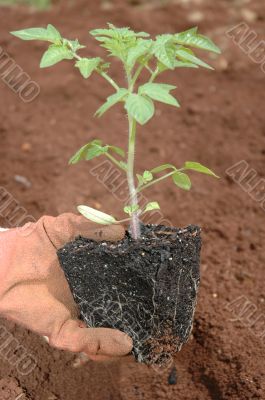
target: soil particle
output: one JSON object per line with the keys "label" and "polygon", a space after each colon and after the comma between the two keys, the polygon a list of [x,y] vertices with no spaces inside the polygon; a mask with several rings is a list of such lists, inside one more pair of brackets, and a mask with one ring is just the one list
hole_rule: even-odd
{"label": "soil particle", "polygon": [[168,383],[169,385],[173,385],[177,384],[177,371],[175,366],[173,367],[172,368],[168,377]]}

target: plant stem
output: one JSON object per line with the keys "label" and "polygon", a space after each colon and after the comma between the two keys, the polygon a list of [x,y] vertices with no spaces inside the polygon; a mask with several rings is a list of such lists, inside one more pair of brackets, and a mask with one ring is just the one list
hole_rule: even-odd
{"label": "plant stem", "polygon": [[105,157],[106,156],[117,166],[121,169],[126,172],[128,170],[120,164],[119,161],[116,160],[111,154],[107,153],[105,153]]}
{"label": "plant stem", "polygon": [[83,59],[77,54],[73,52],[73,56],[78,60],[79,60]]}
{"label": "plant stem", "polygon": [[149,68],[147,64],[150,59],[150,57],[149,57],[141,64],[140,64],[135,73],[132,79],[131,84],[131,88],[133,88],[133,87],[141,73],[144,68],[146,68],[148,69],[150,73],[154,74],[154,72]]}
{"label": "plant stem", "polygon": [[136,191],[138,193],[145,189],[162,180],[167,178],[168,177],[172,176],[175,172],[176,174],[176,170],[175,170],[171,172],[166,174],[165,175],[154,180],[150,182],[143,186],[139,187]]}
{"label": "plant stem", "polygon": [[[134,180],[134,169],[135,147],[136,125],[136,120],[129,115],[128,117],[129,121],[129,141],[128,146],[127,177],[129,191],[130,201],[131,206],[138,206],[138,198]],[[131,225],[131,231],[132,237],[136,240],[140,238],[140,224],[138,215],[137,211],[132,213],[130,227]]]}
{"label": "plant stem", "polygon": [[132,79],[131,84],[131,89],[132,89],[138,78],[141,72],[145,66],[146,65],[140,65],[136,71],[135,74]]}
{"label": "plant stem", "polygon": [[152,83],[159,73],[159,71],[157,67],[156,69],[152,74],[150,78],[149,82]]}
{"label": "plant stem", "polygon": [[120,88],[119,87],[113,79],[106,73],[102,71],[98,71],[97,69],[97,72],[111,84],[115,89],[117,92]]}

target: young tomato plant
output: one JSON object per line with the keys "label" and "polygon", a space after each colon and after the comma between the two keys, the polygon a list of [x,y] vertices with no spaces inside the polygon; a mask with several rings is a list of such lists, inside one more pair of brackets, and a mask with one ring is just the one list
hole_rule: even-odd
{"label": "young tomato plant", "polygon": [[[140,225],[139,218],[141,214],[159,208],[159,204],[155,201],[148,203],[142,211],[138,205],[138,194],[147,188],[167,178],[172,178],[174,184],[182,189],[187,190],[191,189],[191,181],[186,172],[192,170],[217,177],[210,169],[196,162],[186,162],[180,169],[171,164],[165,164],[135,175],[134,166],[137,124],[144,125],[155,115],[155,101],[167,104],[176,108],[180,106],[178,100],[170,93],[177,88],[171,84],[155,82],[156,78],[166,70],[174,70],[178,68],[195,68],[202,67],[210,69],[214,69],[196,56],[190,48],[196,48],[220,54],[219,48],[208,38],[198,33],[196,27],[183,32],[174,34],[163,34],[151,39],[149,34],[144,32],[135,32],[128,28],[118,28],[109,23],[107,29],[93,29],[90,33],[111,56],[118,58],[121,62],[125,71],[127,83],[127,87],[120,87],[107,72],[110,65],[99,57],[90,58],[79,56],[78,51],[85,47],[76,40],[69,40],[62,37],[60,33],[54,26],[50,25],[45,28],[33,28],[12,32],[12,34],[24,40],[41,40],[51,42],[40,63],[41,68],[49,67],[63,60],[75,60],[75,65],[85,79],[89,78],[93,72],[97,73],[111,85],[115,91],[97,111],[96,115],[100,117],[117,103],[122,102],[128,118],[128,138],[127,161],[123,149],[115,146],[103,144],[101,140],[95,140],[86,144],[69,160],[72,165],[82,160],[90,160],[101,155],[105,155],[127,175],[129,195],[129,204],[125,206],[124,210],[129,216],[132,237],[137,240],[140,236]],[[86,206],[78,206],[79,212],[93,221],[103,224],[118,223],[115,218]],[[149,73],[149,80],[144,84],[138,86],[138,79],[145,68]]]}

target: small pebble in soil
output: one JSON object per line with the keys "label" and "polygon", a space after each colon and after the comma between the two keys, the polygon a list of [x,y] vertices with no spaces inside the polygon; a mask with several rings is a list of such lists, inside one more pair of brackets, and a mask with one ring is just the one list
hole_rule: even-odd
{"label": "small pebble in soil", "polygon": [[255,22],[258,18],[258,16],[256,12],[252,10],[247,8],[243,8],[241,11],[241,15],[243,19],[247,22],[251,23]]}
{"label": "small pebble in soil", "polygon": [[195,24],[203,21],[204,19],[204,14],[200,11],[195,11],[190,13],[189,13],[187,17],[187,18],[190,23],[194,23]]}
{"label": "small pebble in soil", "polygon": [[103,11],[108,11],[112,10],[114,6],[113,5],[111,1],[104,1],[100,4],[102,5],[100,6]]}
{"label": "small pebble in soil", "polygon": [[45,342],[48,343],[49,343],[49,339],[48,336],[42,336]]}
{"label": "small pebble in soil", "polygon": [[228,69],[229,65],[228,60],[223,57],[220,57],[216,63],[215,68],[217,69],[215,70],[222,71],[226,71]]}
{"label": "small pebble in soil", "polygon": [[21,145],[21,149],[23,152],[27,152],[31,151],[32,147],[32,145],[30,143],[26,142],[25,142]]}
{"label": "small pebble in soil", "polygon": [[95,201],[94,203],[93,201],[93,204],[94,208],[99,209],[103,208],[102,207],[101,203]]}
{"label": "small pebble in soil", "polygon": [[80,353],[76,355],[73,362],[72,367],[75,368],[79,368],[86,364],[87,364],[88,360],[89,362],[89,357],[84,353]]}
{"label": "small pebble in soil", "polygon": [[175,385],[177,382],[177,371],[175,365],[171,370],[168,377],[168,384],[171,385]]}
{"label": "small pebble in soil", "polygon": [[24,176],[19,175],[15,175],[14,178],[14,180],[18,183],[22,184],[24,187],[29,188],[32,186],[32,185],[28,178]]}

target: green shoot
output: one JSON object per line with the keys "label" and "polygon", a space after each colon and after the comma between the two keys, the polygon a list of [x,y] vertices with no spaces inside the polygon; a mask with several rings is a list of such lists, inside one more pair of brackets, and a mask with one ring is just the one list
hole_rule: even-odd
{"label": "green shoot", "polygon": [[[214,69],[194,54],[192,47],[220,54],[220,49],[208,38],[198,33],[196,27],[183,32],[174,34],[162,34],[152,39],[147,32],[135,32],[129,28],[118,28],[109,23],[107,28],[93,30],[89,32],[110,55],[120,60],[126,75],[127,85],[122,87],[112,79],[108,72],[110,64],[99,57],[83,57],[77,53],[86,46],[81,45],[78,40],[71,40],[63,38],[61,34],[54,26],[50,25],[45,28],[33,28],[12,32],[14,36],[24,40],[38,40],[47,41],[49,45],[40,62],[40,68],[49,67],[63,60],[74,60],[74,64],[84,79],[88,79],[93,73],[98,74],[112,86],[114,93],[107,98],[105,103],[99,107],[95,114],[98,118],[118,103],[122,103],[128,117],[128,145],[127,152],[118,147],[102,143],[99,139],[86,144],[74,154],[69,163],[74,164],[82,160],[89,160],[102,155],[108,158],[127,175],[129,198],[129,204],[124,207],[124,211],[128,216],[124,221],[130,220],[131,234],[134,239],[140,239],[140,216],[144,213],[160,208],[157,202],[149,202],[142,211],[138,203],[138,194],[149,187],[169,177],[177,187],[186,190],[191,190],[191,181],[188,172],[195,171],[217,177],[213,171],[197,162],[186,162],[180,169],[171,164],[165,164],[145,171],[141,174],[135,174],[135,162],[136,134],[137,126],[146,124],[154,115],[156,102],[161,102],[177,108],[181,106],[172,93],[177,87],[166,83],[154,82],[164,71],[180,68],[199,68]],[[115,218],[86,206],[78,206],[79,212],[92,221],[102,224],[120,223]],[[141,86],[138,82],[143,70],[147,70],[149,74],[149,80]]]}

